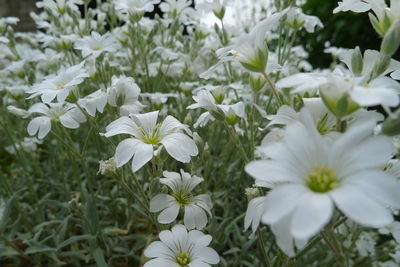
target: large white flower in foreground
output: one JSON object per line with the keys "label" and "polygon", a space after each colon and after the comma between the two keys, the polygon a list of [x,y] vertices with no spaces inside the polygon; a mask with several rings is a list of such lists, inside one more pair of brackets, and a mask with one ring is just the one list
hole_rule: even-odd
{"label": "large white flower in foreground", "polygon": [[[265,199],[264,210],[261,221],[272,226],[272,230],[277,237],[278,245],[290,256],[294,256],[293,238],[299,248],[305,245],[309,239],[320,231],[331,219],[335,206],[350,219],[363,226],[380,228],[391,223],[393,218],[389,207],[396,209],[400,208],[400,183],[390,174],[382,170],[393,155],[393,146],[389,138],[382,136],[373,136],[372,132],[376,121],[369,121],[354,127],[330,143],[319,134],[315,128],[308,128],[300,124],[293,124],[287,127],[283,141],[277,142],[268,155],[271,159],[253,161],[246,166],[247,173],[256,178],[256,184],[271,188]],[[303,120],[312,120],[308,112],[302,112]]]}
{"label": "large white flower in foreground", "polygon": [[40,95],[43,102],[48,104],[56,98],[58,102],[64,102],[70,92],[70,90],[83,82],[85,78],[89,76],[84,67],[84,61],[79,64],[66,69],[62,69],[56,76],[47,78],[43,82],[36,84],[29,90],[27,92],[33,94],[28,98],[32,98]]}
{"label": "large white flower in foreground", "polygon": [[119,47],[119,45],[114,37],[108,33],[101,35],[97,32],[93,31],[90,36],[84,36],[83,38],[76,40],[74,48],[81,51],[83,57],[91,56],[92,58],[96,58],[104,52],[114,53]]}
{"label": "large white flower in foreground", "polygon": [[207,267],[213,264],[219,263],[219,256],[216,251],[208,246],[213,238],[209,235],[206,235],[197,230],[188,231],[183,225],[175,225],[171,231],[167,230],[161,231],[159,235],[160,241],[153,242],[145,249],[144,253],[145,257],[154,258],[144,264],[144,267]]}
{"label": "large white flower in foreground", "polygon": [[150,212],[157,212],[162,211],[158,217],[158,222],[165,224],[172,223],[177,217],[181,208],[184,210],[184,224],[189,229],[193,229],[195,228],[200,230],[206,226],[207,222],[207,216],[206,212],[211,216],[212,203],[209,195],[205,194],[194,196],[192,194],[192,190],[199,184],[204,181],[204,179],[196,176],[192,176],[188,173],[181,170],[181,173],[164,171],[163,174],[166,177],[160,179],[160,183],[167,185],[172,191],[171,195],[167,194],[157,194],[150,202]]}
{"label": "large white flower in foreground", "polygon": [[185,163],[189,162],[191,157],[198,155],[198,150],[194,141],[181,131],[183,130],[190,135],[191,133],[187,126],[181,123],[175,118],[171,116],[167,116],[161,124],[157,123],[158,111],[141,114],[131,114],[130,117],[125,116],[118,119],[109,124],[106,128],[106,132],[104,136],[109,137],[121,134],[126,134],[131,136],[120,142],[116,148],[115,159],[117,163],[117,167],[120,167],[128,162],[132,157],[132,171],[137,171],[144,165],[153,158],[154,150],[165,148],[169,155],[178,161]]}
{"label": "large white flower in foreground", "polygon": [[47,105],[41,103],[37,103],[32,106],[28,111],[29,114],[33,114],[37,113],[42,115],[33,119],[32,119],[28,125],[27,129],[28,133],[32,136],[38,134],[38,138],[42,139],[50,132],[51,128],[51,122],[60,122],[63,126],[67,128],[74,129],[79,128],[80,123],[82,123],[86,121],[84,114],[75,106],[69,103],[51,103]]}

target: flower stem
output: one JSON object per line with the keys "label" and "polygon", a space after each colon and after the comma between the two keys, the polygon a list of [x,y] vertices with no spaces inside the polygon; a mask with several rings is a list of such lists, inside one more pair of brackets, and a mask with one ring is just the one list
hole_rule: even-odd
{"label": "flower stem", "polygon": [[275,85],[270,78],[266,72],[264,72],[266,71],[262,72],[262,74],[265,78],[269,85],[270,85],[272,93],[276,99],[280,107],[283,104],[280,98]]}
{"label": "flower stem", "polygon": [[249,162],[249,159],[245,151],[242,143],[236,131],[224,120],[224,124],[228,131],[230,135],[232,140],[236,145],[240,152],[242,157],[246,164],[247,163]]}
{"label": "flower stem", "polygon": [[264,262],[265,266],[270,266],[270,263],[266,248],[265,243],[265,241],[260,228],[259,230],[258,228],[257,232],[258,242],[259,243],[261,252],[264,259]]}
{"label": "flower stem", "polygon": [[333,225],[328,225],[325,229],[325,230],[321,232],[322,237],[326,243],[329,248],[330,248],[334,255],[338,264],[343,267],[349,267],[348,262],[345,254],[344,254],[342,246],[338,240],[336,234],[335,234]]}

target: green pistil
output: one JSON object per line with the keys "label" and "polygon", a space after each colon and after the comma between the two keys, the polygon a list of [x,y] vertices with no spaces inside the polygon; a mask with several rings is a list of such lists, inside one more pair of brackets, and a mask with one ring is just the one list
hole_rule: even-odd
{"label": "green pistil", "polygon": [[68,82],[63,82],[58,84],[57,85],[57,89],[64,89],[64,88],[67,83]]}
{"label": "green pistil", "polygon": [[188,265],[190,262],[190,255],[185,251],[178,251],[178,253],[176,257],[176,261],[179,266],[184,267],[188,266]]}
{"label": "green pistil", "polygon": [[191,202],[192,198],[192,195],[189,193],[191,192],[183,191],[184,190],[176,192],[172,195],[174,196],[176,201],[180,204],[181,207],[183,207],[187,205]]}
{"label": "green pistil", "polygon": [[307,186],[313,191],[319,193],[324,193],[332,190],[338,187],[339,185],[338,179],[336,173],[330,168],[325,167],[321,166],[316,166],[313,172],[309,173],[306,177]]}
{"label": "green pistil", "polygon": [[140,130],[142,133],[143,138],[142,141],[147,144],[156,145],[160,143],[162,136],[160,132],[160,124],[156,124],[158,125],[151,131],[147,133],[141,128],[140,129]]}

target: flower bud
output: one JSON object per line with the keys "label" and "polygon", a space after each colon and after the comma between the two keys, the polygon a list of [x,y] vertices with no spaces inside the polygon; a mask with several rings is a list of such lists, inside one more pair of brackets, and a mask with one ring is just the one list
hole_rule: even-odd
{"label": "flower bud", "polygon": [[357,76],[361,75],[363,68],[363,60],[361,52],[359,47],[357,46],[353,51],[353,52],[351,56],[351,68],[353,73]]}
{"label": "flower bud", "polygon": [[397,110],[397,111],[386,119],[382,125],[382,133],[392,136],[400,134],[400,109]]}
{"label": "flower bud", "polygon": [[397,50],[400,45],[400,21],[398,21],[392,25],[387,32],[384,37],[381,46],[381,53],[382,53],[386,56],[391,57],[395,54]]}

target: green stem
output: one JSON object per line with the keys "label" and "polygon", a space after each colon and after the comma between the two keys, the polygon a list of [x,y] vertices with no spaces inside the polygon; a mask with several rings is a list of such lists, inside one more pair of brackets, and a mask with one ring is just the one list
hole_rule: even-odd
{"label": "green stem", "polygon": [[270,85],[272,93],[276,99],[280,107],[282,104],[282,102],[280,98],[275,85],[270,78],[266,72],[264,72],[266,71],[262,72],[262,74],[265,78],[269,85]]}
{"label": "green stem", "polygon": [[249,161],[249,159],[244,149],[242,142],[241,142],[239,137],[234,129],[224,120],[224,124],[230,135],[232,140],[235,144],[239,150],[243,159],[245,163],[248,163]]}
{"label": "green stem", "polygon": [[261,228],[260,228],[257,230],[258,242],[259,243],[262,256],[263,256],[265,265],[269,267],[270,265],[270,261],[267,252],[265,244],[265,241],[261,231]]}

